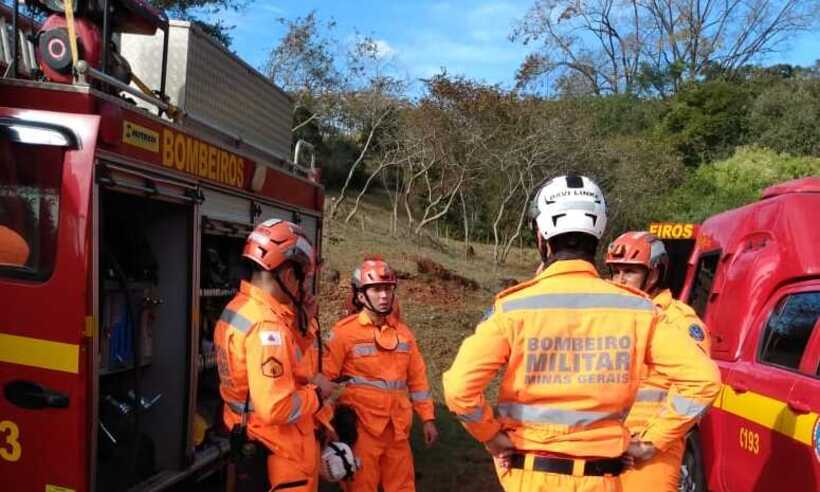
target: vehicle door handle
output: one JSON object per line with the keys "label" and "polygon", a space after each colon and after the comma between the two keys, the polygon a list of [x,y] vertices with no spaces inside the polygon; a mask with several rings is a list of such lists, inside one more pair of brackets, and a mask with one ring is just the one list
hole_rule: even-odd
{"label": "vehicle door handle", "polygon": [[749,387],[746,383],[737,381],[739,382],[737,382],[729,383],[729,386],[737,393],[743,393],[748,392],[750,388]]}
{"label": "vehicle door handle", "polygon": [[800,414],[806,414],[811,412],[810,406],[806,403],[802,402],[798,400],[788,400],[787,404],[791,410],[795,413]]}
{"label": "vehicle door handle", "polygon": [[41,385],[29,381],[19,380],[7,383],[4,387],[4,395],[7,400],[16,406],[27,409],[60,408],[68,408],[70,400],[68,396],[62,393],[52,390],[46,388]]}

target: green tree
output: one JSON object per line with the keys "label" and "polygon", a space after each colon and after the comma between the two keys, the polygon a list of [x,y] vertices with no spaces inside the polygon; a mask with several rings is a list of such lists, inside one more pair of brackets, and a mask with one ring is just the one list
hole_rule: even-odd
{"label": "green tree", "polygon": [[820,156],[820,79],[808,79],[806,80],[786,80],[769,87],[755,99],[751,106],[749,121],[750,141],[780,152],[787,152],[798,155],[807,155]]}
{"label": "green tree", "polygon": [[717,159],[728,157],[737,145],[743,142],[748,126],[747,115],[754,96],[748,84],[721,80],[716,80],[703,83],[693,84],[675,96],[659,130],[669,135],[673,143],[687,165],[694,166]]}

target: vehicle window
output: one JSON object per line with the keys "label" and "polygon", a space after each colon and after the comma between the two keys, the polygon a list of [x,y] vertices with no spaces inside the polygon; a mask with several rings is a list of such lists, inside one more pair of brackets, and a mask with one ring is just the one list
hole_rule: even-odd
{"label": "vehicle window", "polygon": [[693,284],[689,298],[688,303],[697,313],[700,317],[704,319],[710,293],[714,280],[721,253],[722,252],[718,251],[701,255],[699,258]]}
{"label": "vehicle window", "polygon": [[0,139],[0,276],[20,278],[43,281],[50,277],[54,267],[60,204],[60,190],[65,148],[51,145],[35,145],[13,142],[8,139]]}
{"label": "vehicle window", "polygon": [[767,322],[759,355],[760,361],[795,370],[799,368],[802,356],[807,346],[820,312],[820,292],[802,292],[785,296],[774,309]]}

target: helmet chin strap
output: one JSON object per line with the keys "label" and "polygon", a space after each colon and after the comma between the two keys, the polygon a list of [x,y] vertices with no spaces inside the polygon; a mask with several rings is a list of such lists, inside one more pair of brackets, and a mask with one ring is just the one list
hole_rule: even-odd
{"label": "helmet chin strap", "polygon": [[555,261],[552,257],[550,249],[547,239],[546,241],[541,235],[539,231],[536,226],[535,231],[537,239],[537,247],[541,261],[545,268]]}
{"label": "helmet chin strap", "polygon": [[[642,282],[641,289],[644,292],[651,295],[649,281],[653,270],[649,268],[646,269],[647,272]],[[658,281],[657,279],[652,285],[651,288],[654,290],[657,285]]]}
{"label": "helmet chin strap", "polygon": [[391,301],[390,306],[386,310],[382,311],[379,310],[374,307],[367,293],[367,287],[362,289],[357,289],[357,292],[361,292],[364,296],[365,300],[365,305],[370,311],[375,313],[381,316],[387,316],[392,312],[393,308],[393,301]]}
{"label": "helmet chin strap", "polygon": [[294,305],[296,309],[297,325],[299,330],[302,335],[305,335],[307,331],[307,323],[306,314],[303,309],[304,293],[303,289],[304,281],[304,275],[300,266],[294,264],[293,268],[298,280],[298,287],[299,295],[298,299],[285,285],[280,276],[281,270],[278,270],[274,275],[275,280],[282,291],[284,292]]}

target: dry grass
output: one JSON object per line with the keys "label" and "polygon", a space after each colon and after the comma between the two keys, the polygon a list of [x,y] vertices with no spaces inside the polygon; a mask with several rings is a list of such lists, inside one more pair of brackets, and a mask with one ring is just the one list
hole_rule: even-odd
{"label": "dry grass", "polygon": [[[474,244],[475,256],[467,259],[463,243],[442,239],[419,239],[406,230],[393,237],[389,234],[390,212],[371,202],[363,204],[359,215],[346,225],[342,220],[326,221],[323,241],[324,253],[323,280],[321,292],[322,310],[322,326],[327,329],[341,316],[344,297],[348,294],[349,275],[365,254],[381,254],[396,269],[410,277],[400,280],[399,294],[403,318],[416,334],[427,364],[429,377],[437,407],[437,422],[441,435],[439,444],[426,450],[415,428],[413,439],[418,491],[466,491],[499,490],[489,457],[444,407],[440,376],[450,365],[463,339],[473,331],[482,314],[491,304],[495,293],[502,289],[502,279],[525,279],[530,277],[538,262],[534,251],[512,251],[507,265],[497,268],[492,262],[492,246]],[[443,281],[429,274],[418,274],[415,260],[420,257],[431,259],[458,275],[476,281],[480,287],[476,290],[464,287],[457,282]],[[332,269],[339,272],[339,281],[333,283],[326,281]]]}

